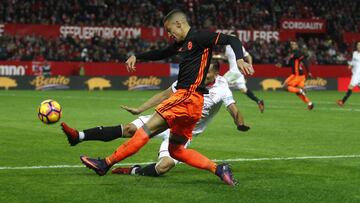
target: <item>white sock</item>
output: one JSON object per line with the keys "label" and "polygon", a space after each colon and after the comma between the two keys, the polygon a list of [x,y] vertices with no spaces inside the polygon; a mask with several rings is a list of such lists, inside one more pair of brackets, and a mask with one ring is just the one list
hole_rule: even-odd
{"label": "white sock", "polygon": [[80,131],[79,134],[79,141],[82,141],[85,137],[85,135],[83,131]]}

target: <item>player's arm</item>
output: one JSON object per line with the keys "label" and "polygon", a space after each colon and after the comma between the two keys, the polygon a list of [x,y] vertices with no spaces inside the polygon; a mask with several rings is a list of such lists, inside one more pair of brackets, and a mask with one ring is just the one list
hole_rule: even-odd
{"label": "player's arm", "polygon": [[173,93],[172,87],[169,87],[169,88],[155,95],[149,99],[141,105],[139,107],[135,108],[130,107],[122,105],[121,108],[125,109],[126,110],[132,114],[135,115],[141,114],[143,112],[159,104],[163,101],[170,97]]}
{"label": "player's arm", "polygon": [[253,60],[252,56],[248,53],[247,55],[244,55],[245,61],[247,61],[251,66],[253,64]]}
{"label": "player's arm", "polygon": [[222,89],[222,99],[223,103],[226,107],[239,131],[247,131],[251,128],[247,126],[246,126],[244,122],[244,119],[242,115],[238,109],[235,103],[236,103],[234,99],[231,91],[227,85]]}
{"label": "player's arm", "polygon": [[241,131],[247,131],[251,128],[247,126],[246,126],[244,122],[244,119],[242,115],[238,109],[235,103],[233,103],[229,105],[228,104],[227,109],[228,111],[232,117],[234,122],[237,127],[238,130]]}
{"label": "player's arm", "polygon": [[208,48],[213,47],[216,45],[230,45],[234,52],[236,57],[236,61],[239,68],[241,72],[245,75],[252,75],[254,72],[252,66],[244,61],[244,57],[242,49],[242,44],[240,40],[236,37],[220,33],[208,32],[203,31],[198,33],[196,40],[199,45],[203,47],[207,47]]}
{"label": "player's arm", "polygon": [[132,72],[136,70],[136,69],[135,65],[137,60],[152,61],[164,59],[172,56],[176,54],[177,54],[177,45],[175,44],[171,44],[171,45],[163,49],[155,50],[134,55],[131,55],[126,61],[127,70],[130,72]]}
{"label": "player's arm", "polygon": [[237,37],[223,34],[222,33],[218,33],[217,38],[217,42],[215,39],[215,44],[224,45],[225,45],[229,44],[234,52],[236,57],[236,61],[240,71],[246,74],[251,75],[254,73],[254,70],[252,66],[252,58],[250,59],[251,61],[251,63],[246,63],[244,60],[245,55],[242,43],[241,42]]}

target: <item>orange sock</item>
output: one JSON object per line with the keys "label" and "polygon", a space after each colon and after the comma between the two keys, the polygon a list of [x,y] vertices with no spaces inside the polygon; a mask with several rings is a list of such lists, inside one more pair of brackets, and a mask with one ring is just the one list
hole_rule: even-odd
{"label": "orange sock", "polygon": [[135,133],[133,137],[129,140],[121,145],[113,154],[105,158],[107,164],[112,166],[113,165],[118,162],[134,154],[138,151],[148,142],[150,138],[143,128],[139,128]]}
{"label": "orange sock", "polygon": [[299,93],[300,89],[295,87],[289,86],[287,88],[289,92],[295,93]]}
{"label": "orange sock", "polygon": [[195,150],[187,149],[181,144],[177,144],[169,143],[169,150],[171,157],[187,164],[194,167],[207,170],[213,173],[215,173],[217,165],[212,161]]}
{"label": "orange sock", "polygon": [[298,94],[298,97],[307,104],[310,102],[310,101],[307,96],[306,96],[302,94]]}

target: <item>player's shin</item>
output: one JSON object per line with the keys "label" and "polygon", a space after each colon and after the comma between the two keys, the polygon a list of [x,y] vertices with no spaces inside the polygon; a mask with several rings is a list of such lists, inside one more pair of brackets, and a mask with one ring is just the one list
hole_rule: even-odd
{"label": "player's shin", "polygon": [[181,144],[170,142],[169,145],[169,151],[171,156],[175,159],[197,168],[207,170],[213,173],[215,173],[217,165],[212,161],[203,155],[196,151],[191,149],[186,149],[183,144]]}
{"label": "player's shin", "polygon": [[245,94],[248,96],[246,97],[250,97],[249,98],[257,103],[261,100],[260,99],[256,97],[252,91],[248,89]]}
{"label": "player's shin", "polygon": [[297,95],[304,103],[309,104],[310,102],[309,98],[303,94],[297,94]]}
{"label": "player's shin", "polygon": [[300,90],[298,90],[300,89],[295,87],[289,86],[288,85],[287,90],[290,92],[295,93],[299,93]]}
{"label": "player's shin", "polygon": [[150,164],[144,167],[137,170],[136,171],[135,173],[142,176],[149,176],[158,177],[159,175],[157,171],[156,170],[156,163],[152,163],[154,164]]}
{"label": "player's shin", "polygon": [[83,132],[79,132],[79,136],[80,140],[96,140],[105,141],[105,142],[109,141],[122,137],[123,132],[122,127],[122,125],[117,125],[119,126],[113,126],[105,127],[101,126],[94,128],[84,130]]}
{"label": "player's shin", "polygon": [[352,89],[348,89],[345,96],[343,97],[342,102],[345,103],[349,97],[350,97],[352,93]]}
{"label": "player's shin", "polygon": [[109,156],[105,159],[107,164],[109,165],[113,165],[118,162],[134,154],[138,151],[149,141],[150,137],[149,135],[150,133],[146,126],[144,126],[136,131],[133,137],[129,140],[120,146],[113,154]]}

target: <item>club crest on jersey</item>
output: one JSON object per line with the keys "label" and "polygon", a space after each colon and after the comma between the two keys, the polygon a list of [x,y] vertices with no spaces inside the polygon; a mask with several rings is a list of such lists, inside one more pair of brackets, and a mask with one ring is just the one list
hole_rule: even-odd
{"label": "club crest on jersey", "polygon": [[188,50],[191,50],[193,45],[192,46],[192,42],[190,40],[187,45]]}

